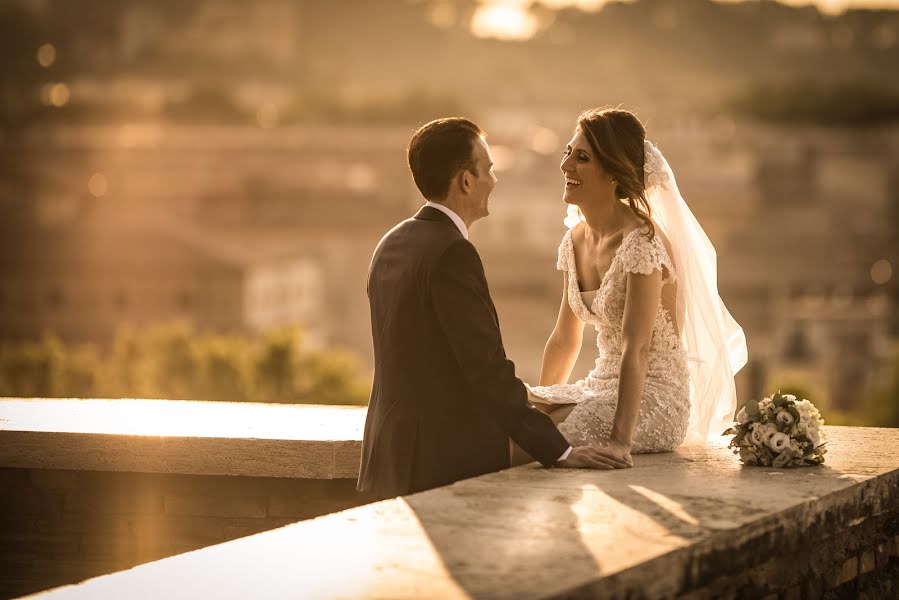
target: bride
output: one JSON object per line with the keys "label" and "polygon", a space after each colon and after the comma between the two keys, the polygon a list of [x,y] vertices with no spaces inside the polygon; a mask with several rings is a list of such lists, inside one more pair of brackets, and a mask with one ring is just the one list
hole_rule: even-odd
{"label": "bride", "polygon": [[[645,129],[634,114],[620,109],[593,109],[581,114],[560,166],[565,178],[563,199],[568,205],[567,231],[559,248],[557,268],[563,272],[562,299],[556,325],[546,344],[539,386],[529,387],[530,400],[553,419],[572,445],[600,444],[631,464],[630,453],[673,451],[688,437],[704,441],[710,432],[717,434],[732,421],[736,400],[733,376],[747,361],[745,336],[718,296],[715,250],[679,193],[671,169],[657,148],[645,138]],[[573,384],[567,383],[580,350],[585,323],[597,329],[598,358],[589,375]]]}

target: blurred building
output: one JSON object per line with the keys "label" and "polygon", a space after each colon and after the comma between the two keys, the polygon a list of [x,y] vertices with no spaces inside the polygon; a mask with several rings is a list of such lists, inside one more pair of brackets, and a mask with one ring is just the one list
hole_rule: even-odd
{"label": "blurred building", "polygon": [[190,321],[200,329],[219,332],[260,329],[294,323],[316,323],[325,303],[321,259],[298,251],[281,255],[261,256],[241,252],[190,228],[142,215],[140,219],[126,218],[105,219],[83,218],[76,224],[65,227],[6,233],[3,237],[3,280],[0,284],[0,337],[5,340],[32,339],[46,332],[70,341],[109,342],[120,325],[156,323],[176,319]]}
{"label": "blurred building", "polygon": [[34,135],[31,143],[42,185],[27,203],[26,227],[4,227],[3,279],[0,289],[0,335],[4,339],[28,339],[49,331],[69,340],[109,341],[117,325],[187,319],[203,329],[226,332],[301,325],[318,344],[345,346],[366,357],[371,354],[365,278],[372,249],[388,228],[411,213],[417,202],[402,160],[406,131],[306,129],[266,132],[256,128],[122,127],[60,129]]}

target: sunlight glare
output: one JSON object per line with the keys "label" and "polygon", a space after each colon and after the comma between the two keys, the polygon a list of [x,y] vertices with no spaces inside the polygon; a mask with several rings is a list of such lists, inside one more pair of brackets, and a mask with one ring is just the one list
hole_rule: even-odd
{"label": "sunlight glare", "polygon": [[361,439],[366,409],[360,407],[214,402],[132,399],[99,400],[59,399],[1,399],[0,404],[0,430],[132,435],[299,440]]}
{"label": "sunlight glare", "polygon": [[693,526],[698,526],[700,521],[685,511],[681,504],[660,493],[654,491],[642,486],[636,485],[629,485],[630,488],[648,499],[674,516],[686,523]]}
{"label": "sunlight glare", "polygon": [[471,24],[471,30],[474,35],[481,38],[494,38],[507,41],[529,39],[536,34],[538,27],[538,21],[527,8],[514,2],[495,2],[479,6],[472,17]]}

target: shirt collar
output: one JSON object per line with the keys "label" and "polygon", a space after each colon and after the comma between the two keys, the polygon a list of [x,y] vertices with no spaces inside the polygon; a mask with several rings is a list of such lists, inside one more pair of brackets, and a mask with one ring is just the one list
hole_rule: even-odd
{"label": "shirt collar", "polygon": [[437,209],[438,210],[449,216],[460,232],[467,241],[469,237],[468,229],[463,220],[453,211],[449,208],[441,204],[429,201],[426,201],[425,206]]}

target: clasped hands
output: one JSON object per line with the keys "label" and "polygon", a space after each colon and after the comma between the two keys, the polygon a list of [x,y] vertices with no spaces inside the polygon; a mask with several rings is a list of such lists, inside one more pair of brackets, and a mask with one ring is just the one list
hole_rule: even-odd
{"label": "clasped hands", "polygon": [[610,441],[602,446],[586,446],[574,447],[566,460],[557,462],[556,466],[564,468],[585,468],[603,470],[621,469],[633,467],[633,461],[630,451],[630,446],[616,441]]}

